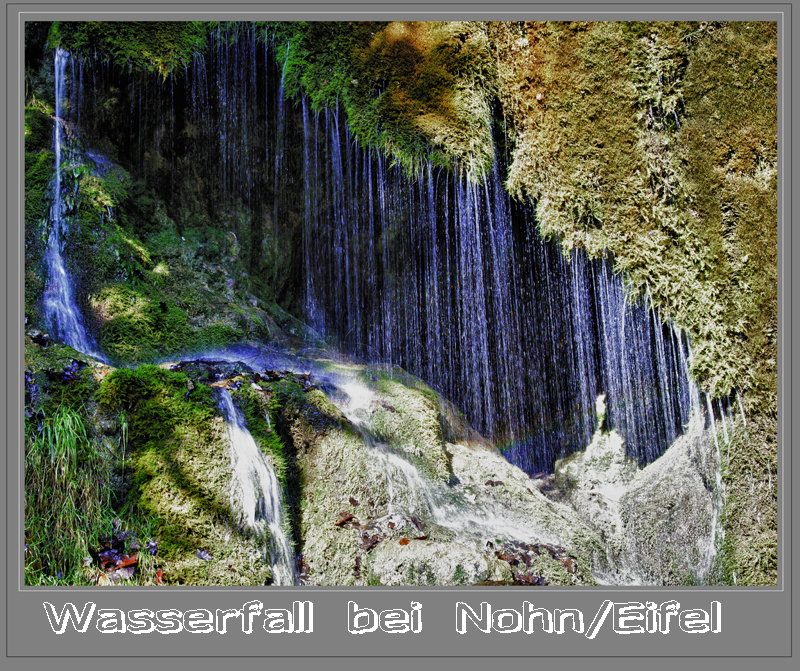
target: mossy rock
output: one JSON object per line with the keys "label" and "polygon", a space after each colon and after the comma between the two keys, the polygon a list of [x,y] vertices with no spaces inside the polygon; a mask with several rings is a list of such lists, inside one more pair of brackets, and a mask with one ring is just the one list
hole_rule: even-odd
{"label": "mossy rock", "polygon": [[399,539],[388,539],[379,543],[370,556],[367,569],[372,580],[386,586],[401,585],[434,586],[467,585],[489,580],[494,581],[512,580],[513,576],[507,564],[472,548],[454,543],[443,543],[426,540],[411,540],[403,545]]}
{"label": "mossy rock", "polygon": [[163,574],[166,584],[221,584],[261,585],[269,583],[271,572],[264,550],[266,539],[256,538],[238,525],[238,513],[232,509],[230,494],[232,478],[229,438],[223,419],[219,416],[212,390],[201,384],[192,384],[185,374],[144,364],[136,369],[120,369],[107,376],[97,393],[98,404],[103,411],[116,414],[118,427],[125,426],[125,465],[122,477],[129,485],[124,508],[155,519],[153,531],[159,542],[159,557],[164,565]]}
{"label": "mossy rock", "polygon": [[91,21],[87,22],[54,22],[48,39],[50,47],[60,47],[82,57],[94,57],[95,49],[112,58],[115,64],[127,70],[148,71],[158,72],[162,77],[187,66],[190,61],[206,44],[209,26],[202,22],[126,22],[122,21],[110,22]]}
{"label": "mossy rock", "polygon": [[377,148],[411,171],[419,171],[428,163],[451,167],[460,164],[476,175],[491,168],[494,150],[490,108],[493,65],[483,25],[477,22],[362,22],[348,23],[296,22],[271,25],[278,45],[288,43],[285,50],[278,46],[276,55],[284,69],[287,94],[306,93],[315,107],[343,105],[352,131],[358,141]]}

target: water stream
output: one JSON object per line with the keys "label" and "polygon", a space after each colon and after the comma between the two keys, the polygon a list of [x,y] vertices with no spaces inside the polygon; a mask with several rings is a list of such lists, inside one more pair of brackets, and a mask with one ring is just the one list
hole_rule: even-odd
{"label": "water stream", "polygon": [[331,395],[331,399],[357,430],[372,453],[370,468],[374,469],[374,477],[384,480],[389,497],[387,514],[408,518],[413,515],[429,520],[442,527],[458,534],[462,541],[469,537],[482,547],[489,538],[521,541],[557,543],[557,539],[546,537],[536,527],[536,520],[521,521],[518,516],[504,515],[489,504],[477,505],[469,499],[462,487],[449,485],[426,478],[412,462],[379,437],[371,420],[372,414],[370,410],[376,395],[361,382],[346,379],[336,382],[340,394]]}
{"label": "water stream", "polygon": [[[208,200],[221,221],[232,222],[244,211],[250,214],[240,230],[253,243],[249,271],[259,273],[262,255],[274,266],[266,284],[278,296],[281,244],[300,245],[291,263],[301,268],[284,289],[305,304],[306,322],[337,340],[342,349],[368,362],[395,364],[419,376],[462,409],[472,426],[498,443],[509,461],[529,473],[551,471],[556,460],[587,446],[598,428],[594,401],[600,393],[608,396],[607,427],[623,436],[628,454],[642,465],[655,461],[688,427],[695,411],[710,422],[717,462],[712,540],[706,561],[713,562],[721,501],[720,448],[710,398],[704,407],[689,374],[690,348],[687,335],[662,320],[649,295],[632,301],[610,257],[592,260],[581,250],[567,251],[539,237],[533,206],[512,202],[503,188],[504,168],[499,162],[489,174],[447,173],[426,165],[414,178],[354,141],[341,108],[313,111],[306,100],[284,105],[285,81],[267,47],[258,45],[255,30],[219,25],[207,55],[187,64],[186,78],[134,88],[132,78],[126,88],[133,116],[136,106],[155,109],[151,118],[138,113],[136,146],[143,156],[148,122],[158,152],[173,166],[179,157],[175,142],[182,122],[195,130],[186,152],[192,173],[220,186],[217,200]],[[478,539],[497,538],[558,542],[538,535],[534,522],[504,516],[499,506],[474,504],[463,489],[427,479],[409,459],[380,438],[370,420],[373,392],[353,380],[339,381],[339,406],[372,451],[371,469],[387,484],[389,514],[425,516],[446,529]],[[64,243],[77,195],[66,171],[72,156],[91,163],[66,136],[68,54],[55,51],[55,174],[46,260],[49,278],[44,297],[45,320],[56,338],[82,352],[105,361],[85,327],[64,257]],[[286,536],[280,485],[225,389],[219,402],[228,424],[234,480],[230,498],[244,525],[265,539],[265,558],[271,562],[276,585],[297,584],[291,540]],[[175,91],[188,105],[176,116]],[[723,435],[729,440],[725,415],[720,411]]]}
{"label": "water stream", "polygon": [[[54,136],[55,170],[50,217],[51,226],[45,258],[48,271],[48,281],[44,294],[44,312],[46,322],[54,337],[78,351],[103,361],[108,361],[102,355],[86,330],[82,317],[75,300],[71,278],[66,268],[62,254],[63,237],[67,228],[67,213],[70,208],[64,197],[63,170],[62,162],[70,157],[69,143],[64,136],[66,121],[64,115],[65,85],[65,73],[70,54],[58,48],[55,55],[55,113]],[[69,196],[76,198],[78,192],[74,191]]]}
{"label": "water stream", "polygon": [[222,389],[220,393],[220,408],[226,420],[231,444],[231,465],[233,472],[233,481],[231,489],[231,506],[241,514],[241,522],[265,542],[264,559],[271,562],[274,585],[297,585],[292,544],[284,528],[287,524],[283,512],[283,498],[277,477],[250,433],[242,416],[235,406],[228,390]]}

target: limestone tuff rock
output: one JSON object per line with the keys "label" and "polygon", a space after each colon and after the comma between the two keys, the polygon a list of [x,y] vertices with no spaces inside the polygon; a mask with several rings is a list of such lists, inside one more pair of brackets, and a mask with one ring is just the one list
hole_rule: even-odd
{"label": "limestone tuff rock", "polygon": [[[360,366],[329,365],[331,373],[355,376],[356,382],[340,383],[338,389],[322,383],[345,412],[341,412],[318,388],[292,398],[281,411],[282,433],[295,451],[303,485],[301,527],[303,561],[308,568],[308,583],[326,585],[375,584],[471,584],[486,581],[513,581],[517,575],[528,584],[593,584],[592,566],[606,563],[602,543],[569,507],[551,501],[532,488],[529,476],[482,443],[462,444],[444,442],[437,395],[417,380],[391,378]],[[533,544],[561,548],[556,555],[544,551],[517,569],[496,555],[495,541],[522,534]],[[488,476],[498,480],[496,488],[483,486]],[[358,505],[358,520],[348,507]]]}
{"label": "limestone tuff rock", "polygon": [[600,578],[613,582],[665,585],[690,584],[710,580],[721,527],[719,512],[723,506],[724,493],[717,477],[720,467],[720,459],[713,433],[705,428],[701,417],[695,413],[685,434],[677,439],[659,459],[641,469],[626,456],[624,442],[615,432],[597,432],[586,450],[556,463],[556,482],[561,493],[582,520],[595,531],[603,542],[613,566],[610,572],[599,571]]}

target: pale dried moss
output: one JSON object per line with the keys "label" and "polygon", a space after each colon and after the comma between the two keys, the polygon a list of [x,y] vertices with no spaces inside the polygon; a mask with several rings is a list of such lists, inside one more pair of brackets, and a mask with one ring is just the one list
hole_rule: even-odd
{"label": "pale dried moss", "polygon": [[690,334],[693,346],[692,373],[704,389],[716,397],[737,389],[751,422],[751,438],[730,448],[728,497],[725,514],[730,562],[746,572],[748,583],[774,583],[777,563],[777,498],[757,497],[764,507],[757,517],[750,513],[751,484],[769,485],[771,464],[776,464],[777,404],[777,27],[775,23],[535,23],[495,25],[492,36],[499,63],[500,95],[515,142],[508,183],[511,192],[536,200],[540,233],[560,239],[566,250],[580,245],[595,256],[610,250],[633,293],[648,292],[664,318],[670,317]]}

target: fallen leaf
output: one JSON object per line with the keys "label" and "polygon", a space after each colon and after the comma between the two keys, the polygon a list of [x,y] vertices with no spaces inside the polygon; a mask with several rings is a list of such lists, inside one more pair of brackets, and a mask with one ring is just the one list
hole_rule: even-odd
{"label": "fallen leaf", "polygon": [[338,521],[333,524],[336,526],[341,526],[353,519],[354,519],[354,515],[346,511],[342,511],[339,515]]}
{"label": "fallen leaf", "polygon": [[135,570],[135,566],[127,566],[119,569],[115,573],[122,579],[130,579],[133,577]]}
{"label": "fallen leaf", "polygon": [[123,559],[117,563],[117,568],[126,567],[137,563],[137,554],[133,554],[135,555],[129,556],[123,555]]}

